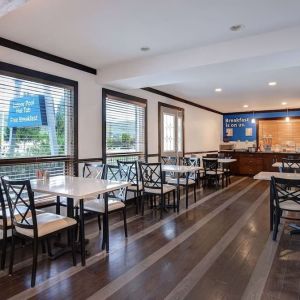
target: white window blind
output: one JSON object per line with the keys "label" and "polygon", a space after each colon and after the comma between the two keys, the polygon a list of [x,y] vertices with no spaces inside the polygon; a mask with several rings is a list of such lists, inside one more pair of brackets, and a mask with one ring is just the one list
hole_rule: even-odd
{"label": "white window blind", "polygon": [[116,159],[138,159],[145,155],[145,130],[146,104],[133,101],[123,100],[108,96],[105,103],[106,115],[106,153],[107,157],[112,157],[109,161],[110,163],[114,163]]}
{"label": "white window blind", "polygon": [[0,74],[0,159],[39,157],[65,156],[74,157],[73,90],[69,87],[43,83],[32,80],[26,80]]}

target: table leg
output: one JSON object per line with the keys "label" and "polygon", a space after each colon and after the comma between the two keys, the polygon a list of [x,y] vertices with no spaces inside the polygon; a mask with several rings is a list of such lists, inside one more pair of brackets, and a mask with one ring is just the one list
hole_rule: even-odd
{"label": "table leg", "polygon": [[270,204],[269,202],[270,208],[270,231],[273,231],[273,227],[274,219],[273,221],[274,215],[274,208],[273,201],[272,188],[271,181],[270,183]]}
{"label": "table leg", "polygon": [[79,203],[80,215],[80,239],[81,257],[81,262],[82,266],[85,266],[86,262],[85,242],[85,236],[84,219],[84,208],[83,199],[80,199]]}
{"label": "table leg", "polygon": [[180,192],[179,177],[179,173],[177,173],[177,212],[179,212],[180,204]]}
{"label": "table leg", "polygon": [[108,209],[108,194],[107,192],[104,196],[105,206],[104,220],[105,226],[104,230],[105,234],[105,241],[106,251],[108,254],[109,250],[109,226]]}

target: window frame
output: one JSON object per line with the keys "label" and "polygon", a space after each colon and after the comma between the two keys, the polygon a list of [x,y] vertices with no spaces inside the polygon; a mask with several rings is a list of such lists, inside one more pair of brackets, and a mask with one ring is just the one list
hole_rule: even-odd
{"label": "window frame", "polygon": [[35,81],[40,83],[58,85],[60,86],[64,85],[73,88],[73,114],[74,127],[73,131],[74,137],[74,146],[73,157],[65,155],[54,156],[28,157],[12,158],[0,159],[0,166],[22,164],[31,164],[47,162],[56,162],[61,161],[73,164],[74,175],[77,176],[78,174],[78,167],[77,163],[78,159],[78,82],[73,80],[68,79],[54,75],[26,68],[3,62],[0,62],[0,74],[10,76],[21,79]]}
{"label": "window frame", "polygon": [[[162,153],[162,131],[161,122],[162,124],[161,115],[162,107],[163,107],[176,110],[181,112],[182,114],[182,149],[183,157],[185,154],[185,125],[184,108],[172,105],[162,102],[158,102],[158,147],[159,159],[161,159]],[[177,131],[176,134],[177,136]]]}
{"label": "window frame", "polygon": [[114,155],[108,155],[106,151],[106,145],[107,147],[106,138],[106,100],[109,96],[117,100],[137,105],[144,106],[145,108],[145,128],[144,147],[145,151],[144,154],[146,162],[148,158],[148,114],[147,99],[142,98],[126,94],[112,90],[104,88],[102,88],[102,155],[103,163],[106,163],[107,157],[122,157],[138,155],[140,152],[133,152],[117,153]]}

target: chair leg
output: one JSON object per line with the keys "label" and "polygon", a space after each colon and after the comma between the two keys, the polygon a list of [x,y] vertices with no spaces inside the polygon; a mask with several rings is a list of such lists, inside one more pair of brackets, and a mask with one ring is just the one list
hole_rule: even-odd
{"label": "chair leg", "polygon": [[3,228],[3,235],[2,246],[1,263],[1,269],[2,271],[5,267],[6,256],[7,242],[7,229],[5,228]]}
{"label": "chair leg", "polygon": [[50,238],[47,238],[46,240],[47,244],[48,256],[52,257],[50,256],[52,256],[52,252]]}
{"label": "chair leg", "polygon": [[185,188],[185,192],[186,196],[185,194],[186,198],[186,210],[188,207],[188,195],[189,189],[187,184]]}
{"label": "chair leg", "polygon": [[75,236],[76,238],[76,228],[75,226],[73,230],[73,228],[70,230],[71,240],[72,254],[73,266],[76,266],[77,263],[76,258],[76,246],[75,244],[76,240]]}
{"label": "chair leg", "polygon": [[33,259],[32,270],[31,283],[31,287],[33,287],[35,286],[36,278],[37,265],[38,253],[38,241],[39,240],[35,239],[33,241]]}
{"label": "chair leg", "polygon": [[126,206],[125,206],[122,211],[123,213],[124,227],[124,231],[126,239],[128,237],[127,226],[126,210]]}
{"label": "chair leg", "polygon": [[98,226],[100,232],[101,230],[101,216],[99,213],[97,217],[98,222]]}
{"label": "chair leg", "polygon": [[11,252],[10,261],[9,270],[9,274],[12,275],[13,271],[14,258],[15,246],[15,238],[13,234],[12,233],[11,242]]}
{"label": "chair leg", "polygon": [[160,212],[160,219],[162,219],[163,215],[164,203],[165,199],[165,195],[163,193],[161,196]]}
{"label": "chair leg", "polygon": [[105,217],[106,219],[105,214],[103,214],[103,219],[102,217],[103,223],[103,233],[102,237],[103,235],[102,242],[102,247],[101,247],[103,251],[105,248],[106,232],[106,228],[105,230],[106,225],[104,224],[106,224]]}
{"label": "chair leg", "polygon": [[142,195],[141,198],[141,215],[144,216],[144,203],[145,195]]}
{"label": "chair leg", "polygon": [[196,198],[196,182],[194,185],[194,200],[195,204],[197,199]]}
{"label": "chair leg", "polygon": [[275,208],[274,215],[274,222],[273,237],[273,241],[276,241],[278,231],[278,227],[280,222],[280,213],[277,208],[276,210]]}
{"label": "chair leg", "polygon": [[176,191],[174,188],[173,193],[173,211],[176,212]]}
{"label": "chair leg", "polygon": [[43,240],[41,240],[42,252],[44,255],[46,252],[46,248],[45,241]]}

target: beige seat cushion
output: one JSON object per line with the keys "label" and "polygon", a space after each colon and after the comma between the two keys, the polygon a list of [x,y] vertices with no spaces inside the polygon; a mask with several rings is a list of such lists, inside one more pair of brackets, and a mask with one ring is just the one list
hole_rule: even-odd
{"label": "beige seat cushion", "polygon": [[[11,221],[10,212],[9,208],[6,208],[6,214],[7,222],[7,226],[11,226]],[[26,209],[27,209],[26,206],[18,206],[19,210],[21,213],[25,213]],[[3,220],[2,218],[3,214],[2,209],[0,212],[0,226],[3,226]],[[15,211],[16,221],[21,220],[21,216],[19,215],[17,211]],[[40,210],[36,210],[36,213],[37,215],[42,213],[45,211]],[[29,217],[31,217],[31,212],[29,211],[27,215]]]}
{"label": "beige seat cushion", "polygon": [[[51,213],[44,213],[37,215],[37,219],[38,235],[40,237],[60,230],[71,226],[76,225],[76,220],[72,218],[67,217]],[[33,237],[34,233],[32,229],[28,229],[17,227],[16,226],[16,231],[21,234],[31,237]],[[32,224],[32,218],[27,218],[28,224]]]}
{"label": "beige seat cushion", "polygon": [[[279,204],[281,205],[279,205],[281,209],[285,210],[294,211],[300,211],[300,204],[298,204],[295,202],[291,200],[286,200],[288,201],[285,201],[281,203]],[[274,206],[276,206],[276,202],[274,200]]]}
{"label": "beige seat cushion", "polygon": [[[101,199],[96,199],[88,200],[84,202],[84,209],[86,210],[102,213],[106,212],[105,211],[105,203],[103,198],[99,198]],[[109,198],[108,201],[108,212],[124,208],[125,206],[125,205],[122,201],[111,198]]]}
{"label": "beige seat cushion", "polygon": [[[206,174],[209,175],[216,175],[216,172],[214,171],[207,171]],[[217,175],[221,175],[225,172],[220,171],[217,171]]]}
{"label": "beige seat cushion", "polygon": [[139,191],[141,191],[143,188],[143,186],[141,182],[139,182],[138,185],[132,185],[127,188],[128,191],[137,191],[137,187],[139,187]]}
{"label": "beige seat cushion", "polygon": [[[168,184],[173,184],[177,185],[177,179],[169,178],[167,181]],[[179,180],[179,184],[182,185],[186,185],[186,178],[180,178]],[[191,179],[188,179],[188,185],[196,184],[195,183],[195,181]]]}
{"label": "beige seat cushion", "polygon": [[[167,184],[164,184],[163,187],[163,194],[170,192],[176,189],[176,186]],[[154,189],[148,188],[144,188],[144,192],[148,193],[157,194],[161,194],[161,189],[156,188]]]}

